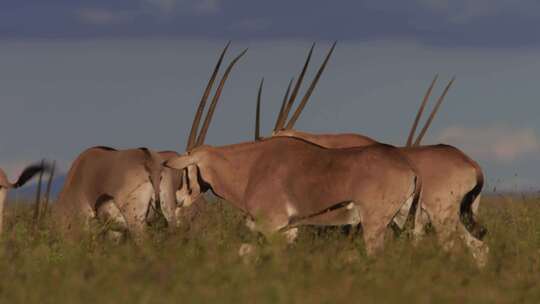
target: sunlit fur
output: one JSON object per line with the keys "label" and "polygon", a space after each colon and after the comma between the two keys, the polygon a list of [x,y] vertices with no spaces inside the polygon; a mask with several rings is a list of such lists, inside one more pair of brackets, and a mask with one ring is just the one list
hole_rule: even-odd
{"label": "sunlit fur", "polygon": [[[162,155],[157,152],[145,149],[116,150],[103,147],[95,147],[82,152],[72,165],[68,173],[66,181],[60,194],[58,201],[54,206],[52,215],[58,228],[63,232],[77,232],[85,228],[91,220],[97,219],[103,222],[122,216],[123,218],[112,225],[123,232],[129,232],[137,239],[144,237],[150,214],[155,215],[155,211],[162,213],[169,224],[174,226],[176,222],[174,212],[176,207],[175,192],[178,188],[180,180],[175,171],[163,167],[162,163],[166,160],[167,154]],[[104,208],[107,212],[99,209]]]}
{"label": "sunlit fur", "polygon": [[[195,166],[202,183],[201,188],[203,192],[211,189],[218,196],[226,200],[244,212],[255,224],[254,229],[266,236],[302,225],[339,225],[350,224],[350,216],[343,217],[341,221],[336,222],[332,215],[339,210],[355,210],[361,214],[364,237],[368,254],[374,254],[382,249],[385,230],[401,207],[412,196],[417,197],[421,188],[421,183],[414,169],[395,147],[377,144],[366,148],[328,149],[300,139],[287,137],[278,137],[270,139],[219,147],[201,146],[181,156],[173,158],[165,163],[168,167],[183,170],[190,166]],[[354,208],[350,208],[350,202],[354,203]]]}

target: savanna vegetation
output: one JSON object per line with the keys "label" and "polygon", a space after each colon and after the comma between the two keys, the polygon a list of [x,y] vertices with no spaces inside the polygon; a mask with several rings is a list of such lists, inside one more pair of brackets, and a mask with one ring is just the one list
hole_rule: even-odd
{"label": "savanna vegetation", "polygon": [[[32,227],[32,211],[28,204],[9,204],[0,245],[0,303],[540,303],[540,198],[499,195],[483,199],[480,220],[488,229],[486,240],[490,247],[490,261],[484,269],[478,269],[466,249],[458,246],[452,253],[443,252],[438,246],[432,233],[415,248],[406,233],[397,238],[388,232],[385,252],[377,258],[366,258],[361,237],[352,233],[346,235],[338,230],[319,231],[311,229],[303,229],[296,244],[288,246],[283,239],[261,240],[245,228],[242,216],[226,204],[220,202],[207,205],[193,221],[172,234],[154,226],[151,240],[139,247],[130,242],[119,245],[100,239],[100,227],[95,227],[95,232],[76,242],[60,240],[48,228],[51,224],[47,217],[39,227]],[[237,255],[242,242],[258,243],[256,253],[244,260]]]}

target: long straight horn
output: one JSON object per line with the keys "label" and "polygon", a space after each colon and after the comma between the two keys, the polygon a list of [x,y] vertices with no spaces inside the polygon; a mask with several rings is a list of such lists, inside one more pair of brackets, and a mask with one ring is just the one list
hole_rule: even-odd
{"label": "long straight horn", "polygon": [[420,119],[431,94],[433,88],[438,78],[438,74],[436,74],[429,87],[425,94],[420,107],[415,118],[414,122],[410,131],[407,139],[406,146],[409,147],[412,145],[413,138]]}
{"label": "long straight horn", "polygon": [[315,43],[313,43],[299,77],[296,82],[293,90],[282,114],[278,124],[277,125],[276,131],[282,129],[287,119],[292,106],[301,86],[301,84],[305,75],[308,66],[311,59],[312,55],[315,45]]}
{"label": "long straight horn", "polygon": [[186,147],[187,151],[191,150],[195,144],[197,133],[202,116],[207,100],[220,67],[226,52],[231,42],[229,41],[223,50],[215,67],[210,79],[209,80],[202,97],[199,104],[196,114],[193,121],[188,140]]}
{"label": "long straight horn", "polygon": [[313,92],[319,79],[327,64],[335,48],[337,41],[333,43],[333,44],[324,61],[312,82],[308,90],[301,101],[292,117],[286,126],[286,129],[292,129],[294,126],[306,104]]}
{"label": "long straight horn", "polygon": [[453,77],[446,87],[443,93],[439,98],[434,108],[431,113],[429,118],[425,125],[420,134],[417,138],[413,146],[417,146],[421,144],[420,143],[431,123],[432,122],[435,115],[438,110],[448,91],[452,85],[455,79],[455,77]]}
{"label": "long straight horn", "polygon": [[279,113],[278,114],[274,128],[274,132],[278,131],[278,125],[280,122],[284,113],[285,108],[289,95],[292,84],[294,80],[294,76],[290,81],[287,88],[283,99],[282,102]]}
{"label": "long straight horn", "polygon": [[237,57],[233,59],[222,76],[221,80],[210,105],[202,127],[197,139],[196,146],[202,145],[203,144],[214,112],[218,101],[226,81],[232,69],[236,63],[247,51],[246,49],[240,53]]}
{"label": "long straight horn", "polygon": [[254,136],[254,140],[259,140],[260,138],[260,113],[261,99],[262,89],[264,82],[264,78],[262,78],[258,89],[257,99],[256,110],[255,132]]}

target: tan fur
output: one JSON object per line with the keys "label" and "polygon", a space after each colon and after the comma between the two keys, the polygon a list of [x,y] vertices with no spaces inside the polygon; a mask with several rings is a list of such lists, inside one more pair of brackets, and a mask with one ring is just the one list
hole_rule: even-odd
{"label": "tan fur", "polygon": [[1,186],[0,189],[0,235],[2,234],[3,230],[3,225],[4,213],[6,198],[7,197],[8,189],[5,187]]}
{"label": "tan fur", "polygon": [[284,137],[278,137],[270,139],[221,147],[201,146],[186,154],[166,162],[166,166],[181,170],[189,166],[196,166],[202,179],[216,195],[225,199],[254,219],[256,230],[266,235],[294,227],[302,220],[318,215],[325,210],[345,202],[353,202],[361,215],[366,245],[369,254],[374,254],[383,247],[384,231],[402,205],[412,196],[416,196],[420,190],[420,182],[414,170],[397,149],[390,146],[377,144],[366,148],[328,149],[300,139]]}
{"label": "tan fur", "polygon": [[167,159],[158,153],[153,151],[140,149],[116,150],[100,147],[95,147],[82,152],[72,165],[68,173],[66,182],[60,194],[58,202],[54,205],[52,210],[55,221],[62,232],[78,232],[91,220],[101,216],[100,220],[105,221],[122,216],[123,220],[117,223],[116,227],[125,227],[137,239],[143,237],[147,224],[147,216],[152,201],[160,200],[161,211],[169,223],[173,225],[177,222],[174,217],[174,211],[176,207],[175,192],[178,187],[179,179],[174,171],[165,169],[160,165]]}
{"label": "tan fur", "polygon": [[1,168],[0,171],[0,187],[6,188],[8,189],[13,187],[13,183],[10,182],[5,173]]}
{"label": "tan fur", "polygon": [[[328,149],[298,138],[282,137],[221,147],[203,146],[204,140],[219,97],[229,73],[244,51],[230,63],[221,80],[210,105],[202,129],[196,138],[198,127],[211,88],[228,45],[221,55],[203,94],[193,121],[185,154],[167,161],[166,166],[183,171],[182,191],[177,192],[179,198],[193,196],[210,189],[216,194],[246,213],[251,219],[250,228],[266,235],[280,231],[285,232],[289,240],[294,239],[295,232],[286,232],[312,220],[322,224],[344,224],[357,223],[361,218],[364,228],[364,237],[368,254],[373,254],[382,249],[385,229],[410,197],[418,198],[421,188],[421,181],[411,164],[394,147],[378,144],[368,147],[344,149]],[[335,47],[334,43],[292,119],[294,123],[314,88]],[[289,109],[297,93],[309,60],[309,54],[306,64],[287,104]],[[340,209],[346,212],[336,212],[337,216],[327,216]],[[279,118],[287,117],[285,108]]]}
{"label": "tan fur", "polygon": [[[466,229],[459,229],[463,224],[460,220],[460,209],[462,201],[479,183],[483,183],[483,177],[480,166],[457,148],[446,145],[433,145],[404,148],[399,148],[402,153],[413,163],[422,179],[422,190],[421,203],[422,209],[426,212],[430,222],[434,227],[444,248],[450,248],[452,243],[452,236],[461,234],[463,239],[470,239],[473,235]],[[275,132],[275,136],[284,136],[301,138],[328,148],[340,148],[370,146],[378,142],[362,135],[348,134],[325,134],[321,135],[291,130]],[[474,247],[470,247],[475,255],[476,246],[487,246],[477,239]],[[416,223],[421,226],[428,223],[417,216]],[[478,207],[478,197],[473,205],[473,213]],[[415,231],[420,234],[423,227],[416,227]],[[466,242],[467,246],[473,242]]]}
{"label": "tan fur", "polygon": [[[202,194],[198,183],[197,182],[197,170],[195,166],[190,166],[185,170],[172,170],[168,168],[164,168],[164,170],[172,171],[172,178],[169,186],[166,184],[162,184],[162,188],[170,189],[174,189],[174,194],[176,203],[174,211],[176,221],[175,226],[179,226],[183,223],[191,223],[202,211],[208,203]],[[166,160],[179,156],[181,155],[176,152],[170,151],[164,151],[159,154]]]}
{"label": "tan fur", "polygon": [[34,177],[36,175],[41,172],[47,172],[51,169],[45,164],[40,165],[34,165],[26,167],[22,172],[16,182],[13,183],[9,181],[8,177],[2,169],[0,169],[0,235],[2,234],[3,228],[4,210],[7,196],[10,189],[21,187]]}

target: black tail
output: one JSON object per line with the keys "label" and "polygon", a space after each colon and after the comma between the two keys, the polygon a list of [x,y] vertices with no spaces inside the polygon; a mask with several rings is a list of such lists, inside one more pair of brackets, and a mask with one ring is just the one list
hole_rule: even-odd
{"label": "black tail", "polygon": [[487,232],[486,228],[475,220],[472,210],[472,205],[474,201],[478,196],[480,194],[484,184],[484,177],[481,168],[475,163],[473,163],[476,171],[477,182],[474,188],[470,192],[466,194],[461,203],[460,208],[460,217],[461,221],[467,230],[477,239],[482,240]]}
{"label": "black tail", "polygon": [[41,172],[50,172],[51,168],[49,165],[44,162],[42,163],[36,164],[26,167],[20,175],[18,179],[14,184],[14,188],[18,188],[24,185],[36,175],[40,173]]}

